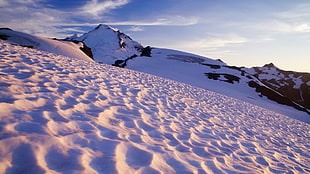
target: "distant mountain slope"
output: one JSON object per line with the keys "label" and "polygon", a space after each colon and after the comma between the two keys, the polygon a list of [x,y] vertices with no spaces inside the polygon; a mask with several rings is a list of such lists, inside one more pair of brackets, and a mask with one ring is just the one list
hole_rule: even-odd
{"label": "distant mountain slope", "polygon": [[[304,105],[298,103],[288,96],[284,95],[275,89],[271,88],[265,84],[253,73],[252,69],[230,66],[218,60],[215,60],[183,52],[166,49],[152,48],[152,57],[138,57],[127,62],[127,68],[133,69],[171,79],[196,86],[230,96],[236,98],[285,114],[293,115],[293,117],[301,119],[309,117],[309,109]],[[304,112],[303,114],[294,112],[288,107],[282,105],[292,106],[291,107]]]}
{"label": "distant mountain slope", "polygon": [[303,106],[306,106],[310,111],[310,73],[303,73],[291,71],[285,71],[278,68],[274,65],[272,63],[268,64],[267,64],[262,67],[255,67],[247,70],[250,72],[250,73],[259,79],[266,85],[284,95],[287,97]]}
{"label": "distant mountain slope", "polygon": [[[309,136],[310,128],[308,124],[251,104],[207,90],[156,76],[127,69],[122,69],[103,64],[61,56],[43,51],[12,45],[0,40],[0,165],[1,173],[29,173],[33,174],[44,173],[69,173],[96,174],[117,173],[121,174],[136,173],[163,173],[167,174],[182,173],[310,173],[310,141]],[[200,62],[200,58],[172,55],[169,60],[175,63],[182,57],[182,62]],[[163,54],[165,50],[154,50],[153,54],[158,51]],[[158,60],[153,57],[146,60]],[[233,78],[233,85],[238,85]],[[222,75],[219,79],[226,80]]]}
{"label": "distant mountain slope", "polygon": [[[276,68],[264,67],[248,68],[231,66],[221,61],[179,51],[159,48],[145,47],[133,40],[128,36],[116,29],[106,25],[100,24],[91,31],[80,36],[74,35],[63,40],[67,41],[59,41],[32,36],[7,30],[0,30],[0,32],[14,32],[13,36],[9,37],[9,40],[18,41],[19,45],[24,45],[30,36],[32,41],[39,38],[40,42],[48,43],[50,47],[39,47],[32,43],[36,48],[53,52],[58,53],[60,48],[65,51],[61,54],[75,57],[74,54],[85,56],[85,53],[91,57],[97,62],[136,70],[167,78],[217,92],[232,97],[284,114],[303,121],[307,120],[310,116],[310,109],[309,105],[310,91],[309,73],[286,72]],[[73,49],[67,49],[68,45],[73,47]],[[52,51],[51,47],[57,47]],[[62,44],[65,46],[56,46]],[[3,37],[5,40],[5,33]]]}
{"label": "distant mountain slope", "polygon": [[[308,104],[310,81],[305,77],[304,84],[300,85],[301,97],[295,95],[297,89],[283,90],[284,88],[275,88],[266,82],[263,75],[255,69],[230,66],[220,61],[192,54],[173,50],[147,47],[145,47],[134,41],[129,37],[118,30],[108,26],[100,24],[93,30],[80,36],[74,36],[67,39],[83,41],[95,52],[94,57],[95,61],[128,68],[145,72],[163,77],[168,78],[207,89],[233,97],[241,99],[281,113],[287,113],[300,119],[304,114],[294,112],[285,107],[283,108],[278,104],[290,106],[307,114],[307,118],[310,114],[310,108]],[[293,80],[293,86],[297,79],[286,79]],[[264,105],[259,101],[265,101]],[[148,54],[141,54],[144,52],[148,52]],[[271,74],[267,77],[272,78]],[[305,72],[304,76],[308,76]],[[284,83],[289,82],[280,81]],[[275,101],[275,103],[270,101]]]}
{"label": "distant mountain slope", "polygon": [[70,57],[75,58],[82,59],[87,61],[91,61],[90,57],[80,50],[80,49],[85,47],[82,42],[78,43],[63,41],[55,40],[24,33],[22,32],[14,31],[7,28],[1,28],[0,31],[0,38],[1,40],[5,40],[11,43],[26,47],[33,48],[53,53]]}
{"label": "distant mountain slope", "polygon": [[143,49],[143,46],[137,42],[132,40],[130,37],[119,31],[119,30],[106,25],[100,24],[94,29],[89,32],[84,34],[80,37],[75,35],[71,37],[66,38],[66,40],[79,41],[83,41],[87,46],[91,48],[94,58],[96,62],[100,62],[112,65],[117,59],[125,59],[135,54],[140,55]]}

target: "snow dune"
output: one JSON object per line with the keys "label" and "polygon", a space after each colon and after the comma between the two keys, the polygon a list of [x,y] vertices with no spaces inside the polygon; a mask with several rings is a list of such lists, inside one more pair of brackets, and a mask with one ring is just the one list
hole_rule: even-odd
{"label": "snow dune", "polygon": [[102,64],[70,58],[32,49],[14,46],[1,41],[0,53],[0,173],[106,173],[166,173],[310,173],[310,133],[309,124],[273,112],[242,101],[188,85],[131,70],[118,68]]}
{"label": "snow dune", "polygon": [[0,29],[0,35],[7,37],[7,42],[19,45],[21,45],[35,48],[36,49],[52,53],[54,53],[65,56],[83,60],[86,61],[91,61],[90,57],[88,57],[85,53],[80,50],[80,47],[83,47],[83,44],[81,43],[76,44],[72,42],[55,40],[29,34],[11,30]]}

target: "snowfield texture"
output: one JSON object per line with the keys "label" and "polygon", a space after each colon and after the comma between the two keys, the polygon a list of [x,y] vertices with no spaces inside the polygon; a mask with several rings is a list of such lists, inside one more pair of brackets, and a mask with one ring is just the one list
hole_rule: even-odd
{"label": "snowfield texture", "polygon": [[[7,29],[0,29],[0,38],[12,43],[23,46],[31,47],[36,49],[87,61],[92,61],[81,49],[81,48],[97,62],[100,63],[119,65],[131,69],[155,75],[209,90],[259,106],[291,117],[310,124],[310,110],[305,108],[310,107],[309,88],[306,84],[310,77],[307,73],[287,72],[281,70],[270,64],[260,68],[239,68],[234,66],[230,66],[220,61],[184,52],[169,49],[151,48],[149,56],[145,51],[142,45],[132,39],[128,36],[116,29],[106,25],[100,24],[93,30],[80,36],[75,35],[62,40],[54,40],[28,34]],[[287,98],[280,98],[286,96],[299,104],[287,101]],[[305,83],[297,84],[298,80],[293,77],[300,77],[298,81]],[[295,89],[294,84],[298,86],[301,89]],[[86,48],[85,43],[90,47]],[[263,79],[257,79],[258,76]],[[278,86],[280,84],[285,86]]]}
{"label": "snowfield texture", "polygon": [[80,60],[36,50],[12,45],[1,41],[0,54],[0,173],[88,173],[148,173],[292,173],[310,173],[310,133],[309,124],[273,112],[242,101],[199,88],[147,74],[88,61]]}
{"label": "snowfield texture", "polygon": [[[153,48],[152,51],[152,57],[137,57],[127,62],[127,68],[147,73],[181,82],[212,91],[256,105],[278,113],[283,114],[310,124],[310,115],[305,112],[301,112],[294,108],[289,106],[280,104],[267,98],[266,96],[262,96],[261,92],[257,92],[255,88],[249,87],[249,83],[254,82],[269,89],[271,88],[263,84],[260,80],[253,76],[254,72],[247,73],[248,69],[244,70],[241,68],[230,66],[220,61],[211,59],[188,53],[169,49]],[[284,92],[284,94],[291,93],[286,87]],[[306,97],[309,88],[305,87],[306,88],[304,92]],[[276,91],[275,92],[281,95],[283,95]]]}

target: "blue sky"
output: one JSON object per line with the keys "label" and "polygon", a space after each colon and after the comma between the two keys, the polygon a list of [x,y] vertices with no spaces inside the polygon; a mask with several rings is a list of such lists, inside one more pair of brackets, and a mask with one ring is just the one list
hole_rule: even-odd
{"label": "blue sky", "polygon": [[15,30],[43,36],[63,38],[74,33],[83,33],[90,30],[100,23],[104,23],[119,29],[144,45],[176,49],[193,53],[216,59],[221,59],[231,65],[244,66],[248,67],[259,66],[272,62],[280,68],[287,70],[310,72],[310,1],[306,0],[293,1],[289,0],[171,0],[0,0],[0,8],[1,12],[0,27],[9,27]]}

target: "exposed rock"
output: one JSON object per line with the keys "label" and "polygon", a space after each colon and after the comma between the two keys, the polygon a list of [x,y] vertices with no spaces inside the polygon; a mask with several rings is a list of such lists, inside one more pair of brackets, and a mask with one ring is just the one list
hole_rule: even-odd
{"label": "exposed rock", "polygon": [[264,96],[265,96],[269,99],[277,102],[277,103],[286,105],[291,106],[297,109],[308,113],[309,115],[310,113],[310,112],[305,108],[297,104],[287,97],[282,95],[279,93],[275,91],[270,88],[260,85],[257,82],[253,81],[249,81],[248,85],[253,88],[255,88],[256,92],[262,93],[260,94]]}
{"label": "exposed rock", "polygon": [[9,30],[14,31],[12,29],[8,28],[0,28],[0,30]]}
{"label": "exposed rock", "polygon": [[152,47],[148,46],[144,48],[143,48],[141,53],[140,56],[152,57],[151,56],[151,48]]}
{"label": "exposed rock", "polygon": [[0,39],[3,40],[8,40],[8,38],[11,37],[5,34],[0,34]]}
{"label": "exposed rock", "polygon": [[126,66],[127,66],[127,61],[132,59],[138,56],[135,54],[133,55],[132,56],[127,58],[124,60],[116,60],[114,64],[111,65],[114,66],[115,66],[123,68]]}
{"label": "exposed rock", "polygon": [[264,84],[274,90],[278,92],[287,98],[297,103],[303,107],[310,109],[310,88],[309,84],[310,78],[310,73],[303,73],[291,71],[285,71],[278,68],[272,63],[268,64],[267,64],[262,67],[254,67],[255,74],[252,74],[256,77]]}
{"label": "exposed rock", "polygon": [[[209,79],[217,80],[230,83],[233,84],[235,83],[233,82],[237,82],[239,83],[240,78],[236,76],[230,74],[220,73],[205,73],[205,75],[207,75]],[[223,77],[225,79],[223,79],[219,77]]]}
{"label": "exposed rock", "polygon": [[83,42],[83,47],[80,47],[80,51],[81,50],[92,59],[94,60],[93,55],[91,48],[87,46],[83,41],[82,44]]}
{"label": "exposed rock", "polygon": [[219,65],[210,64],[204,63],[199,63],[206,66],[208,66],[213,69],[219,69],[222,67]]}

